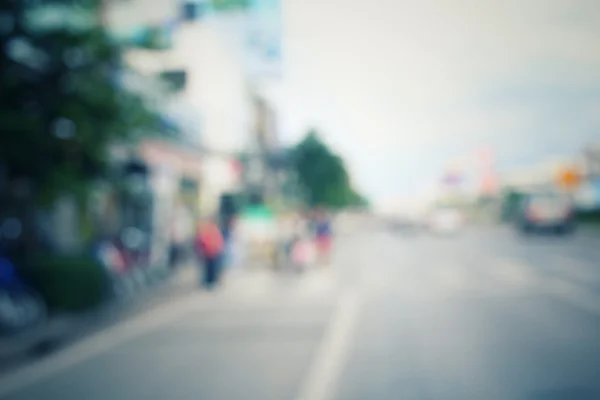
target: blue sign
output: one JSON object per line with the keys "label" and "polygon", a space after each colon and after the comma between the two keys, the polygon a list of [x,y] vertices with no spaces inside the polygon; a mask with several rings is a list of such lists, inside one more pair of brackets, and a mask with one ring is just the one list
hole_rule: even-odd
{"label": "blue sign", "polygon": [[277,78],[281,76],[282,60],[282,12],[280,0],[249,0],[248,23],[247,40],[246,45],[248,65],[247,64],[248,73],[251,78]]}

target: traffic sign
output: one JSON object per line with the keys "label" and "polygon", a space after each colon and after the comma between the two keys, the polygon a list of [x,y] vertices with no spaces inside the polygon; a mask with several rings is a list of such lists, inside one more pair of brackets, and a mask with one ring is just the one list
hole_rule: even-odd
{"label": "traffic sign", "polygon": [[557,182],[559,186],[567,190],[572,190],[576,188],[581,184],[582,180],[582,175],[580,171],[576,168],[572,167],[565,167],[560,170],[557,177]]}

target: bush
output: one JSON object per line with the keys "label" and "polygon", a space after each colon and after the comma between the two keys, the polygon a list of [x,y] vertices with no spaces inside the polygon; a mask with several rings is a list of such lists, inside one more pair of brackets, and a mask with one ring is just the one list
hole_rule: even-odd
{"label": "bush", "polygon": [[104,268],[89,256],[70,256],[47,254],[39,254],[28,259],[23,267],[23,277],[32,287],[38,291],[45,300],[49,309],[55,311],[83,311],[97,306],[105,299],[108,285],[108,278]]}
{"label": "bush", "polygon": [[600,226],[600,210],[591,210],[589,211],[579,211],[576,216],[577,220],[581,223],[587,224],[596,225]]}
{"label": "bush", "polygon": [[504,222],[512,222],[518,215],[518,211],[524,195],[521,193],[513,190],[509,190],[503,194],[501,209],[501,220]]}

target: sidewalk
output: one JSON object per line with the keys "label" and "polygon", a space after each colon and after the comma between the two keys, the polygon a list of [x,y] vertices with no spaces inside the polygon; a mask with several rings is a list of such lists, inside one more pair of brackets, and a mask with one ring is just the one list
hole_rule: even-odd
{"label": "sidewalk", "polygon": [[138,292],[135,297],[125,300],[108,302],[98,308],[81,314],[63,315],[55,316],[42,328],[13,338],[0,340],[0,374],[23,365],[35,357],[43,357],[45,354],[72,344],[94,333],[110,327],[126,319],[192,292],[198,289],[197,269],[191,263],[182,266],[173,274],[165,280]]}

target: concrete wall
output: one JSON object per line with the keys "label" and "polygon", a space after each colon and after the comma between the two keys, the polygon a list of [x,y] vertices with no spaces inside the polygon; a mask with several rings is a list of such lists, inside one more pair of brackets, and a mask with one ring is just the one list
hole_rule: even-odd
{"label": "concrete wall", "polygon": [[188,71],[189,81],[184,94],[191,105],[202,111],[203,121],[203,144],[207,149],[229,152],[240,150],[249,139],[250,125],[250,101],[245,81],[242,62],[236,48],[232,46],[217,25],[209,21],[183,25],[177,32],[174,39],[175,47],[170,58],[172,68],[182,68]]}

